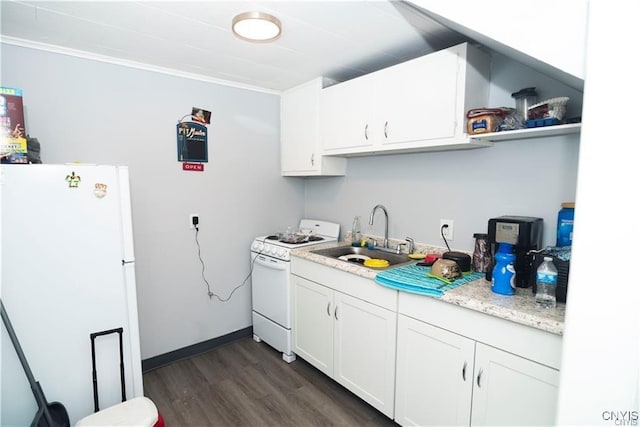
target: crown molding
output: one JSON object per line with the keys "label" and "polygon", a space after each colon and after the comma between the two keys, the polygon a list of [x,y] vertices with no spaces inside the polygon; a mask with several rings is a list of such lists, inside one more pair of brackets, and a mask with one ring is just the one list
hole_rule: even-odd
{"label": "crown molding", "polygon": [[148,71],[199,81],[258,92],[280,95],[281,91],[263,88],[251,85],[247,85],[227,80],[214,78],[196,73],[190,73],[168,68],[132,61],[117,58],[59,46],[23,39],[5,36],[0,36],[0,43],[39,50],[101,62]]}

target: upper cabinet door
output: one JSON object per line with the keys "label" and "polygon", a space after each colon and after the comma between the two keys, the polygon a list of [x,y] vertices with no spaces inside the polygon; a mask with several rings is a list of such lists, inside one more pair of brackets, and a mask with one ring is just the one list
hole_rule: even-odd
{"label": "upper cabinet door", "polygon": [[281,97],[281,168],[283,172],[294,171],[310,171],[319,169],[319,162],[312,162],[318,143],[318,105],[321,86],[321,80],[316,79],[304,85],[299,86],[283,93]]}
{"label": "upper cabinet door", "polygon": [[333,158],[323,157],[320,142],[319,103],[320,94],[322,90],[322,78],[320,77],[286,91],[281,95],[280,109],[281,113],[281,175],[286,176],[335,176],[344,175],[346,168],[346,160],[341,158]]}
{"label": "upper cabinet door", "polygon": [[346,156],[398,152],[462,149],[491,145],[486,142],[470,141],[466,133],[466,111],[471,108],[485,107],[488,101],[489,87],[490,58],[487,53],[466,43],[412,60],[324,89],[320,95],[321,101],[320,115],[323,149],[325,154]]}
{"label": "upper cabinet door", "polygon": [[381,72],[377,86],[376,107],[377,105],[376,118],[383,126],[383,133],[380,140],[383,145],[453,137],[455,133],[456,119],[456,94],[458,79],[458,56],[456,50],[445,50],[413,60]]}
{"label": "upper cabinet door", "polygon": [[322,143],[325,152],[330,154],[332,150],[350,148],[366,147],[373,145],[373,139],[380,131],[375,129],[379,124],[374,122],[373,118],[374,110],[374,89],[375,85],[371,83],[373,74],[365,76],[326,88],[322,91],[320,100]]}

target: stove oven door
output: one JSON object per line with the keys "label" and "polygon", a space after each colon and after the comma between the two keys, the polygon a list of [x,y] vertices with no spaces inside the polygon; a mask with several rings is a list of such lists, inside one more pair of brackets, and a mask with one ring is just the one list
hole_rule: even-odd
{"label": "stove oven door", "polygon": [[264,317],[287,329],[291,328],[291,315],[290,302],[291,300],[289,279],[290,269],[290,262],[284,261],[261,254],[252,253],[252,259],[255,259],[251,275],[252,279],[252,309]]}

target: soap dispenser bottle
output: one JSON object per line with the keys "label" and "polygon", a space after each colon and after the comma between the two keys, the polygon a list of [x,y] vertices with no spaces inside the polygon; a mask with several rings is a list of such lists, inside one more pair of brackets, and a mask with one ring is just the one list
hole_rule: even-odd
{"label": "soap dispenser bottle", "polygon": [[360,246],[362,238],[361,233],[361,227],[360,218],[359,216],[355,216],[353,221],[352,230],[352,234],[351,238],[352,242],[352,246]]}

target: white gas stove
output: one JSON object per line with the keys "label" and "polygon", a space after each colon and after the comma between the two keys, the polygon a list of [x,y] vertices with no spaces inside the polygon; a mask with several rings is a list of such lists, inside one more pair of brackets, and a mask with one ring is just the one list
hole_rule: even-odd
{"label": "white gas stove", "polygon": [[257,237],[251,246],[252,307],[253,337],[256,342],[264,341],[279,351],[283,352],[283,359],[290,364],[296,357],[292,349],[291,324],[291,308],[290,255],[291,250],[302,247],[335,241],[339,238],[340,224],[303,218],[300,223],[299,228],[296,233],[277,233],[272,235]]}
{"label": "white gas stove", "polygon": [[297,235],[289,236],[285,233],[276,233],[269,235],[255,238],[251,246],[251,251],[273,257],[285,261],[290,261],[290,250],[302,247],[335,241],[339,238],[340,224],[308,219],[302,219],[300,223]]}

